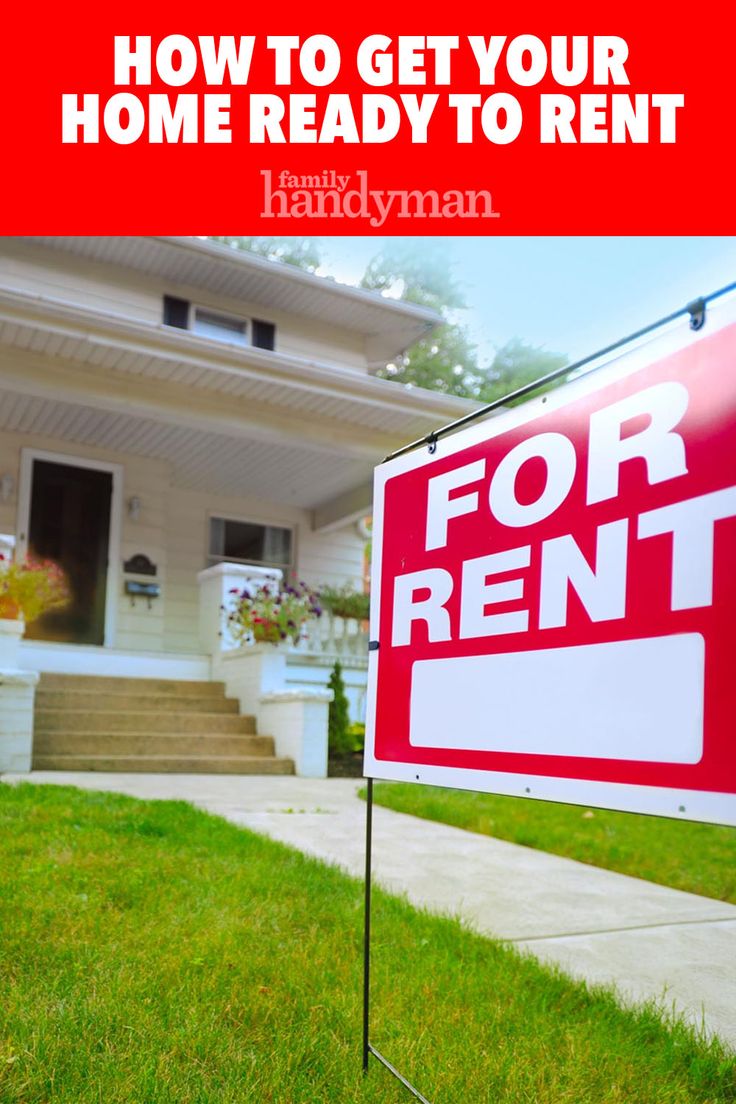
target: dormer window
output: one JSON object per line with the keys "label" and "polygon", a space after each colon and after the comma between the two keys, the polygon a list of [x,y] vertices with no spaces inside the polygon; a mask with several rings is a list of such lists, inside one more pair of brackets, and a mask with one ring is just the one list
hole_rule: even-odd
{"label": "dormer window", "polygon": [[272,350],[275,348],[275,324],[255,318],[248,319],[226,314],[204,307],[199,306],[181,298],[165,295],[163,299],[163,324],[188,331],[209,339],[242,346],[251,345],[257,348]]}
{"label": "dormer window", "polygon": [[191,328],[195,334],[221,341],[239,344],[248,344],[247,322],[198,307],[194,307]]}

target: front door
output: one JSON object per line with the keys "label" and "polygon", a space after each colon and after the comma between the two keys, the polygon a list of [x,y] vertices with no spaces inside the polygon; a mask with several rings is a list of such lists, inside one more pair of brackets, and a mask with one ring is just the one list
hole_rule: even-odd
{"label": "front door", "polygon": [[60,565],[67,577],[72,595],[70,604],[64,609],[49,612],[27,627],[26,637],[30,639],[96,645],[104,644],[106,591],[108,564],[112,487],[112,473],[74,465],[34,459],[32,464],[31,499],[27,544],[29,557],[37,559],[50,560]]}

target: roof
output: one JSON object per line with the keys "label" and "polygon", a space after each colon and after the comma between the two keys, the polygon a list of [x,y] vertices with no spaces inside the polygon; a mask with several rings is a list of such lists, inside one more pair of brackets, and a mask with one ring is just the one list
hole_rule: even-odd
{"label": "roof", "polygon": [[366,338],[366,350],[370,366],[384,364],[436,327],[443,320],[434,310],[308,273],[290,264],[271,260],[206,239],[183,237],[48,237],[25,238],[30,242],[95,261],[118,265],[173,283],[205,288],[212,293],[264,306],[264,310],[280,310],[357,333]]}
{"label": "roof", "polygon": [[[249,347],[231,346],[194,334],[25,291],[0,287],[0,430],[38,435],[164,460],[172,464],[172,483],[184,489],[234,494],[242,492],[245,478],[253,496],[315,510],[315,527],[338,525],[348,516],[369,511],[371,471],[388,452],[474,409],[474,403],[454,396],[413,388],[307,359]],[[364,498],[351,497],[354,489],[366,489]]]}

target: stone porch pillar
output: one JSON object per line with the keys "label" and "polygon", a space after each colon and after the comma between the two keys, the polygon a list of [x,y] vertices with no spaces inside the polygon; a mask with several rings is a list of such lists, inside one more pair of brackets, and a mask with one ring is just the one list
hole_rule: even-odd
{"label": "stone porch pillar", "polygon": [[278,569],[223,563],[199,573],[200,599],[200,638],[203,649],[212,657],[212,677],[225,683],[227,695],[238,699],[242,714],[255,716],[259,734],[274,737],[276,755],[293,759],[297,774],[307,777],[326,777],[328,752],[328,711],[333,692],[319,688],[287,686],[287,656],[292,649],[289,643],[276,644],[258,643],[241,645],[232,639],[225,622],[225,611],[232,601],[231,591],[267,584],[280,589],[282,572]]}

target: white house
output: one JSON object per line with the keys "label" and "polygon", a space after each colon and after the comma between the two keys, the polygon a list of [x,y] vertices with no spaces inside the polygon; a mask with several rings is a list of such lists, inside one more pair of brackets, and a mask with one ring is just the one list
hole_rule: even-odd
{"label": "white house", "polygon": [[371,373],[438,324],[433,311],[346,286],[215,243],[190,238],[8,238],[0,241],[0,533],[14,538],[19,556],[30,551],[63,564],[75,595],[69,608],[29,626],[13,667],[0,663],[0,769],[25,769],[29,761],[34,672],[41,675],[35,706],[34,765],[52,768],[199,770],[293,769],[316,774],[324,771],[325,684],[336,655],[343,657],[354,716],[360,715],[366,660],[358,625],[327,626],[288,655],[270,645],[228,652],[219,634],[222,596],[252,570],[275,569],[313,584],[361,584],[364,536],[359,523],[371,509],[371,470],[389,451],[468,411],[467,401],[379,380]]}

